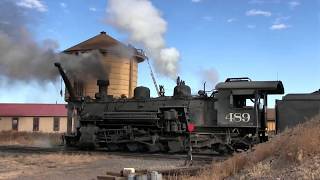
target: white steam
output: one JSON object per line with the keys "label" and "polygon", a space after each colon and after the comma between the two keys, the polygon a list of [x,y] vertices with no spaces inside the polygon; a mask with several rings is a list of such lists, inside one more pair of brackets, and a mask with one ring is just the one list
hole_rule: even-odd
{"label": "white steam", "polygon": [[165,41],[164,36],[167,30],[167,25],[166,21],[162,18],[160,13],[153,5],[149,0],[109,0],[107,7],[107,22],[115,27],[121,31],[129,34],[130,40],[136,43],[142,44],[147,52],[154,60],[154,64],[157,72],[163,75],[168,76],[172,78],[176,78],[178,69],[178,62],[180,58],[180,53],[176,48],[172,47],[168,48]]}
{"label": "white steam", "polygon": [[216,69],[212,68],[201,68],[198,73],[199,75],[200,73],[202,85],[204,83],[206,83],[207,90],[211,90],[214,89],[214,88],[217,83],[219,79],[219,75]]}

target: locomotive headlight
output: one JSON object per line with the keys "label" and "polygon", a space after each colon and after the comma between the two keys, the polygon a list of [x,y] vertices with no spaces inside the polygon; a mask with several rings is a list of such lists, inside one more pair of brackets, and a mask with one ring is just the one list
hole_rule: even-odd
{"label": "locomotive headlight", "polygon": [[250,134],[249,132],[248,137],[251,138],[252,136],[251,132]]}

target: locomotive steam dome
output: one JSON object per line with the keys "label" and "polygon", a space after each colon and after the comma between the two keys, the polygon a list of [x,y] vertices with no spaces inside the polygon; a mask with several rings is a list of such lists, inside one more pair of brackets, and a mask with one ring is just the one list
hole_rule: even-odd
{"label": "locomotive steam dome", "polygon": [[150,89],[146,87],[142,86],[138,86],[140,87],[136,87],[134,90],[134,98],[137,99],[146,99],[150,98]]}
{"label": "locomotive steam dome", "polygon": [[177,85],[174,89],[174,93],[173,96],[176,97],[192,96],[191,95],[191,88],[189,86],[185,85],[185,82],[184,81],[180,81],[179,77],[177,81]]}

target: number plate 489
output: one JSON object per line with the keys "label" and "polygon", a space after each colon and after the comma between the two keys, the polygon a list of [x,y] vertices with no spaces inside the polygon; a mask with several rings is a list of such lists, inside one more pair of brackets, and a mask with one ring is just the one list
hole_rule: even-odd
{"label": "number plate 489", "polygon": [[225,119],[231,122],[249,122],[251,117],[250,118],[250,114],[248,113],[228,113],[227,115],[226,113]]}

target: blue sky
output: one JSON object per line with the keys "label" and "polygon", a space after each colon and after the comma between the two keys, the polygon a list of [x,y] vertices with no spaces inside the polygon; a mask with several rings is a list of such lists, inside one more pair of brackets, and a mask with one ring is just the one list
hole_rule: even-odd
{"label": "blue sky", "polygon": [[[284,84],[286,93],[296,93],[311,92],[320,88],[320,0],[314,0],[187,0],[153,0],[153,5],[162,13],[162,17],[167,21],[167,31],[165,36],[168,46],[176,47],[180,52],[181,57],[179,74],[192,88],[195,93],[202,86],[201,82],[209,80],[200,75],[202,71],[210,70],[217,74],[218,81],[223,81],[229,77],[249,77],[254,80],[282,80]],[[64,0],[60,1],[45,0],[41,1],[42,8],[33,7],[39,17],[36,23],[30,27],[33,34],[38,41],[49,38],[56,40],[59,44],[59,50],[63,50],[73,45],[89,38],[97,34],[101,31],[105,31],[110,35],[123,42],[128,43],[128,35],[120,32],[105,23],[107,1],[101,0]],[[51,103],[63,101],[59,94],[60,84],[47,84],[43,89],[37,90],[29,84],[20,85],[8,88],[0,87],[0,102],[44,102]],[[139,65],[138,85],[148,86],[155,96],[154,88],[146,62]],[[158,84],[164,84],[168,96],[172,93],[175,82],[167,78],[157,75]],[[8,92],[17,94],[17,97],[7,96]],[[272,97],[270,104],[274,104]],[[209,86],[213,87],[213,81]]]}

